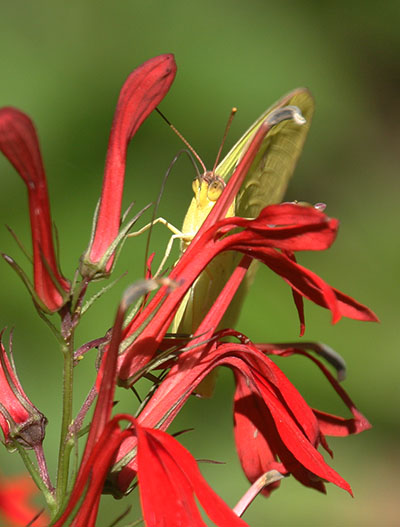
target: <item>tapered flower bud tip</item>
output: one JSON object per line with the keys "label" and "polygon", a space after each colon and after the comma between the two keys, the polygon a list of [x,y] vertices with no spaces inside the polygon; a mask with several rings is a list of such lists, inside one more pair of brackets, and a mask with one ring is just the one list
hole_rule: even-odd
{"label": "tapered flower bud tip", "polygon": [[[1,253],[2,258],[12,267],[24,284],[37,308],[46,313],[50,314],[56,312],[64,305],[68,298],[68,293],[70,286],[68,280],[62,279],[65,286],[63,290],[49,288],[42,275],[41,280],[37,280],[34,285],[23,270],[13,258],[4,253]],[[49,276],[49,279],[52,280],[53,276]]]}
{"label": "tapered flower bud tip", "polygon": [[155,58],[149,60],[157,60],[164,61],[165,70],[166,74],[170,74],[172,72],[176,72],[176,66],[175,57],[173,53],[165,53],[167,54],[162,54],[157,57],[153,57]]}

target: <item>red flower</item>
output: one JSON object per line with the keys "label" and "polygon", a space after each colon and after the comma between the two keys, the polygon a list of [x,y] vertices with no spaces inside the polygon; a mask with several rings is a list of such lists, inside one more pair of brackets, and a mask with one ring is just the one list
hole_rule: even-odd
{"label": "red flower", "polygon": [[[122,382],[134,377],[135,373],[147,364],[159,347],[185,294],[201,272],[216,255],[224,251],[238,251],[250,258],[256,258],[264,263],[283,278],[297,295],[306,297],[316,303],[331,310],[333,322],[337,322],[341,316],[364,320],[376,320],[375,315],[366,307],[333,288],[312,272],[296,263],[286,252],[305,250],[323,250],[328,248],[334,240],[338,226],[337,220],[328,218],[325,214],[311,207],[304,207],[297,205],[283,204],[266,207],[255,220],[249,220],[236,217],[220,220],[206,230],[198,233],[169,275],[170,279],[183,285],[168,294],[167,287],[160,290],[146,307],[127,327],[124,334],[125,339],[151,320],[132,344],[119,358],[119,377]],[[211,335],[218,325],[210,319],[210,326],[202,329]],[[225,302],[215,320],[220,321],[228,306]],[[295,304],[301,307],[301,300]],[[211,217],[219,201],[210,214]]]}
{"label": "red flower", "polygon": [[[170,294],[167,288],[160,290],[146,307],[133,319],[124,332],[124,340],[133,335],[141,328],[140,334],[119,358],[119,378],[121,383],[128,385],[135,379],[135,375],[151,360],[161,343],[187,291],[212,259],[223,251],[237,251],[251,258],[260,260],[285,279],[292,288],[303,332],[304,323],[302,295],[318,304],[331,310],[333,322],[337,322],[341,316],[364,320],[377,320],[376,316],[366,307],[333,288],[317,276],[294,261],[293,252],[303,250],[325,250],[334,242],[339,221],[329,218],[315,208],[289,204],[267,206],[254,220],[235,217],[223,219],[256,155],[264,137],[272,127],[288,117],[287,106],[272,112],[260,127],[231,177],[226,187],[194,238],[168,277],[183,286]],[[206,330],[209,335],[217,326],[212,321]],[[228,306],[225,302],[221,309],[225,312]]]}
{"label": "red flower", "polygon": [[[272,468],[278,468],[283,475],[290,473],[305,485],[324,491],[324,481],[329,481],[351,492],[349,484],[327,464],[317,449],[320,444],[327,447],[322,430],[330,419],[338,429],[345,423],[338,417],[314,412],[275,364],[258,348],[242,336],[232,331],[213,334],[252,260],[245,255],[193,337],[187,351],[182,350],[152,397],[135,421],[127,416],[120,416],[109,422],[113,402],[118,356],[121,341],[124,314],[132,299],[123,301],[118,311],[109,348],[103,360],[102,372],[99,376],[99,395],[81,467],[68,507],[56,526],[61,525],[78,501],[89,479],[90,482],[84,502],[75,520],[74,526],[94,525],[98,505],[106,474],[113,463],[120,460],[129,452],[134,458],[121,471],[114,482],[123,493],[134,477],[138,476],[144,514],[147,522],[167,521],[176,509],[168,505],[167,497],[162,493],[155,504],[153,483],[161,493],[168,471],[179,503],[184,502],[193,515],[193,491],[202,503],[200,490],[187,480],[188,472],[174,464],[174,459],[184,459],[188,453],[183,454],[162,431],[168,427],[195,388],[211,371],[220,366],[227,366],[233,370],[236,378],[235,409],[235,432],[240,458],[245,471],[251,481]],[[311,209],[304,214],[304,208],[287,205],[270,209],[267,222],[240,220],[245,226],[254,225],[251,238],[245,230],[222,238],[233,219],[225,220],[202,235],[208,243],[226,244],[230,237],[245,248],[247,238],[257,248],[257,240],[267,239],[266,243],[286,249],[291,237],[296,249],[303,247],[324,247],[333,237],[330,220],[319,212]],[[147,328],[152,328],[152,336],[147,339],[147,345],[152,346],[159,335],[153,327],[160,311],[166,309],[161,321],[169,317],[165,306],[173,296],[178,304],[185,286],[179,286],[167,295],[162,306],[153,317]],[[346,422],[349,432],[368,427],[367,420],[354,410],[354,419]],[[192,270],[187,261],[185,271],[194,279],[208,261],[198,264],[197,260],[202,260],[204,254],[200,252]],[[130,419],[136,429],[119,430],[116,419]],[[154,287],[144,287],[152,281],[145,281],[136,285],[134,294],[141,296]],[[239,343],[226,343],[219,340],[228,335],[239,336]],[[146,505],[149,496],[153,496],[151,511]],[[207,507],[217,499],[204,498]],[[178,520],[176,515],[171,518],[171,526]],[[292,219],[295,224],[287,224],[288,214]],[[187,459],[189,473],[193,464]],[[269,229],[272,233],[269,238],[264,235]]]}
{"label": "red flower", "polygon": [[[320,444],[331,453],[327,445],[324,434],[340,436],[358,433],[367,429],[371,426],[365,417],[355,408],[354,404],[343,389],[322,364],[308,353],[298,349],[277,349],[270,345],[255,345],[255,349],[260,350],[265,349],[269,353],[288,357],[294,353],[306,356],[316,363],[353,414],[353,418],[346,419],[309,408],[299,394],[273,362],[268,360],[257,360],[259,366],[253,369],[253,381],[249,382],[249,378],[236,368],[235,372],[236,388],[234,399],[234,416],[236,445],[243,469],[250,482],[255,482],[263,473],[274,469],[283,474],[290,473],[303,484],[325,492],[323,480],[331,481],[351,492],[349,486],[338,480],[336,475],[331,472],[329,477],[322,474],[324,461],[321,455],[308,448],[311,457],[307,457],[307,439],[315,448]],[[265,495],[278,486],[280,481],[263,490]],[[289,427],[293,419],[297,424],[297,430]],[[277,394],[280,400],[276,408],[274,399]],[[280,413],[282,409],[286,418],[281,418]],[[264,381],[269,377],[269,383]]]}
{"label": "red flower", "polygon": [[112,258],[105,262],[103,267],[98,265],[118,235],[120,227],[121,208],[125,171],[127,146],[142,123],[161,101],[168,91],[174,79],[176,71],[176,65],[172,54],[165,54],[148,60],[132,72],[123,85],[117,105],[109,140],[100,206],[90,246],[83,259],[81,270],[83,274],[90,274],[93,269],[97,272],[108,272],[112,264]]}
{"label": "red flower", "polygon": [[[312,410],[294,387],[274,363],[262,351],[274,352],[273,346],[256,346],[238,333],[226,331],[215,335],[214,331],[237,289],[249,263],[249,258],[245,256],[245,261],[236,269],[197,331],[195,337],[188,345],[189,349],[179,355],[169,372],[137,419],[143,426],[167,429],[192,392],[207,375],[218,366],[225,365],[234,371],[236,382],[235,405],[235,434],[239,455],[246,474],[252,482],[270,469],[278,469],[282,474],[292,473],[302,484],[324,491],[323,480],[329,481],[351,492],[349,484],[327,465],[317,448],[320,443],[327,448],[323,433],[341,435],[358,432],[369,427],[369,423],[356,409],[346,394],[329,376],[320,363],[316,361],[352,412],[354,419],[347,420]],[[135,457],[119,474],[114,484],[124,492],[136,474],[137,465]],[[120,460],[135,447],[136,438],[127,438],[121,445],[115,461]],[[221,343],[218,339],[235,334],[240,340],[239,344]],[[294,350],[278,350],[274,353],[289,354]],[[165,345],[170,347],[175,343],[169,339]]]}
{"label": "red flower", "polygon": [[[141,425],[167,429],[192,392],[211,370],[219,366],[226,366],[233,370],[236,384],[234,413],[236,445],[244,471],[251,482],[269,470],[275,469],[284,474],[291,474],[303,484],[324,491],[323,480],[329,481],[351,492],[349,484],[327,465],[317,448],[320,443],[325,447],[324,432],[333,435],[345,435],[362,431],[370,427],[367,420],[350,403],[353,419],[346,419],[312,410],[279,368],[252,343],[219,343],[214,341],[184,353],[170,371],[138,418]],[[117,484],[121,491],[125,491],[139,468],[135,459],[119,473]],[[135,438],[128,438],[121,445],[116,460],[122,459],[135,445]],[[192,351],[196,352],[203,351],[201,358],[194,363]],[[342,389],[341,395],[345,400],[350,401]],[[221,332],[221,337],[235,333]],[[269,494],[269,488],[263,494]],[[335,382],[330,378],[336,389]]]}
{"label": "red flower", "polygon": [[[138,417],[138,422],[145,427],[166,429],[199,383],[216,367],[224,365],[234,370],[237,383],[236,408],[248,399],[247,413],[242,412],[246,420],[254,418],[258,432],[267,444],[264,457],[259,464],[259,470],[271,467],[279,455],[282,473],[291,473],[304,484],[323,490],[323,480],[330,481],[351,492],[348,483],[326,464],[317,448],[320,443],[326,444],[316,416],[297,391],[269,358],[249,342],[236,344],[219,343],[214,333],[244,276],[252,258],[256,257],[282,276],[291,286],[296,295],[302,295],[331,310],[334,323],[343,315],[366,320],[376,320],[375,315],[364,306],[332,288],[316,275],[296,263],[292,255],[293,251],[306,250],[322,250],[328,248],[335,238],[338,222],[329,218],[317,209],[290,204],[275,205],[265,208],[257,219],[227,218],[216,222],[212,215],[225,213],[223,193],[201,229],[168,277],[181,285],[170,292],[167,287],[162,288],[128,326],[122,335],[124,340],[138,332],[134,341],[118,358],[118,377],[129,385],[142,373],[163,342],[167,330],[187,290],[212,259],[223,250],[235,250],[244,254],[243,258],[189,343],[189,350],[181,352],[175,361],[164,367],[172,366],[168,374]],[[135,458],[119,473],[117,485],[124,492],[139,468]],[[109,378],[109,362],[111,355],[115,364],[117,353],[113,344],[106,354],[98,380],[100,386]],[[120,460],[136,446],[136,437],[132,436],[122,441],[115,460]],[[225,189],[229,192],[242,174],[240,165]],[[253,482],[257,470],[247,470],[245,457],[241,460]],[[261,410],[264,429],[255,417]],[[244,433],[238,432],[240,453]],[[296,302],[302,319],[302,306],[297,297]],[[180,344],[171,340],[168,345]],[[238,431],[242,429],[241,422],[237,426]]]}
{"label": "red flower", "polygon": [[[137,445],[137,469],[144,521],[148,527],[162,525],[174,527],[178,525],[203,525],[194,497],[195,494],[208,515],[217,526],[246,525],[212,490],[201,476],[195,460],[175,439],[163,432],[142,427],[132,416],[121,414],[109,420],[113,402],[118,351],[122,332],[123,317],[128,305],[154,287],[153,281],[144,281],[135,285],[125,296],[118,310],[112,334],[109,350],[105,358],[105,369],[91,426],[83,458],[74,487],[66,508],[54,527],[62,527],[85,491],[85,497],[72,523],[74,527],[94,527],[105,479],[120,446],[126,439],[134,438]],[[119,425],[120,420],[128,420],[131,424],[130,428],[122,430]]]}
{"label": "red flower", "polygon": [[68,281],[63,277],[59,269],[55,254],[52,235],[52,225],[46,179],[37,136],[33,123],[27,115],[15,108],[7,107],[0,109],[0,149],[13,165],[26,184],[28,193],[33,251],[34,287],[39,302],[43,303],[43,309],[51,312],[56,311],[63,305],[70,288]]}
{"label": "red flower", "polygon": [[6,521],[1,524],[10,527],[21,527],[29,525],[36,527],[48,525],[48,520],[41,514],[39,519],[31,524],[30,522],[41,512],[31,504],[31,499],[37,492],[37,488],[28,475],[4,478],[0,476],[0,517]]}
{"label": "red flower", "polygon": [[146,428],[136,425],[137,441],[137,461],[139,486],[143,515],[147,527],[158,527],[162,524],[166,527],[187,526],[200,527],[206,525],[202,519],[195,499],[195,495],[214,525],[229,527],[247,525],[244,521],[237,517],[219,496],[211,489],[202,476],[195,460],[187,450],[174,438],[162,431]]}
{"label": "red flower", "polygon": [[[105,427],[86,462],[82,464],[79,475],[66,508],[54,527],[62,527],[85,491],[85,497],[72,524],[75,527],[94,527],[105,478],[119,444],[129,437],[137,437],[137,459],[139,487],[143,517],[147,527],[157,527],[161,525],[175,527],[179,525],[202,526],[206,525],[201,518],[195,499],[195,495],[206,513],[215,525],[223,527],[247,526],[210,487],[203,478],[195,460],[187,450],[174,438],[162,431],[141,427],[132,416],[121,414],[114,417]],[[130,428],[122,430],[119,425],[120,420],[128,420],[131,424]]]}
{"label": "red flower", "polygon": [[[261,125],[218,201],[168,278],[142,280],[127,291],[118,309],[111,336],[97,380],[98,396],[81,463],[70,497],[64,496],[68,486],[68,451],[60,452],[60,468],[55,497],[58,507],[65,507],[64,511],[57,510],[54,526],[59,527],[70,521],[74,527],[94,527],[106,478],[117,461],[127,463],[112,482],[123,492],[137,475],[144,520],[147,526],[205,525],[198,508],[196,498],[214,524],[222,526],[246,525],[211,489],[201,475],[196,462],[189,452],[165,431],[193,391],[212,371],[221,366],[229,367],[235,375],[234,417],[236,445],[244,471],[251,482],[260,482],[260,476],[279,470],[278,477],[291,474],[303,484],[324,491],[324,481],[332,482],[351,493],[350,485],[327,464],[317,448],[321,445],[330,452],[324,434],[343,435],[359,432],[369,427],[368,422],[319,361],[314,360],[354,415],[346,419],[311,408],[267,354],[308,354],[302,350],[256,345],[233,330],[215,331],[254,258],[258,259],[282,277],[291,287],[303,331],[304,325],[303,296],[329,309],[334,323],[344,316],[364,320],[377,320],[369,309],[333,288],[313,273],[296,263],[295,251],[328,249],[337,234],[338,222],[314,208],[287,204],[268,206],[253,220],[225,216],[267,132],[282,120],[298,116],[296,107],[286,107],[273,111]],[[129,76],[121,91],[109,140],[102,194],[89,247],[81,261],[82,283],[77,287],[79,299],[69,313],[63,308],[62,336],[71,336],[81,313],[80,304],[89,280],[110,274],[117,247],[127,234],[134,220],[120,230],[121,206],[127,145],[144,120],[163,98],[171,86],[176,69],[172,55],[162,55],[144,63]],[[50,214],[45,177],[35,130],[29,118],[17,110],[5,108],[0,114],[0,147],[23,178],[28,188],[34,251],[35,299],[41,308],[49,312],[58,310],[66,303],[70,288],[58,269],[52,241]],[[207,314],[186,343],[174,337],[167,342],[166,333],[189,288],[212,260],[224,251],[238,251],[242,258]],[[39,449],[43,438],[45,419],[31,404],[18,381],[13,366],[0,342],[0,424],[6,442],[21,442],[25,447]],[[161,365],[165,371],[136,418],[122,413],[111,419],[116,380],[128,386]],[[74,423],[70,420],[72,396],[66,381],[73,379],[66,375],[61,447],[71,444],[94,396],[94,388]],[[124,328],[126,310],[135,301],[157,288],[161,288],[146,305],[149,296],[128,325]],[[156,355],[164,345],[174,346],[167,359]],[[43,463],[38,466],[45,478],[46,470]],[[226,337],[237,337],[235,342],[226,342]],[[279,482],[263,491],[267,495]],[[128,421],[128,427],[122,428],[120,421]]]}
{"label": "red flower", "polygon": [[7,355],[4,347],[0,339],[0,426],[3,432],[5,444],[17,441],[22,444],[25,448],[34,448],[42,444],[44,436],[44,429],[47,421],[43,414],[32,404],[25,394]]}

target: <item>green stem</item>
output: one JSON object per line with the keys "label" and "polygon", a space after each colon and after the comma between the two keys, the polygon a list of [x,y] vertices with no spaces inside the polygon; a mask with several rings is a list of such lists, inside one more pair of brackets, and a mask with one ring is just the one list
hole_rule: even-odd
{"label": "green stem", "polygon": [[67,491],[69,470],[70,454],[71,449],[67,447],[67,443],[69,428],[72,422],[73,383],[73,350],[72,339],[63,347],[64,363],[63,388],[63,408],[60,441],[56,490],[56,500],[60,506],[63,502]]}
{"label": "green stem", "polygon": [[40,475],[38,470],[31,460],[27,451],[19,444],[16,441],[14,444],[18,451],[27,469],[31,475],[35,483],[42,493],[50,510],[55,512],[56,504],[53,494],[45,484]]}

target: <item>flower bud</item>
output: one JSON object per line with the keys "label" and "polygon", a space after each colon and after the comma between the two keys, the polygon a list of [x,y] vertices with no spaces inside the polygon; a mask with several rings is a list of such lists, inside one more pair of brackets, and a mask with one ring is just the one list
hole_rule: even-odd
{"label": "flower bud", "polygon": [[133,71],[126,80],[121,90],[115,113],[108,146],[101,198],[89,247],[83,256],[80,269],[82,275],[86,277],[101,276],[109,274],[115,256],[107,253],[116,251],[113,246],[120,232],[121,208],[125,173],[127,146],[143,122],[162,100],[168,91],[174,79],[176,71],[176,65],[172,54],[164,54],[147,61]]}
{"label": "flower bud", "polygon": [[8,356],[2,343],[0,341],[0,426],[3,432],[4,440],[5,444],[11,446],[15,440],[24,447],[28,449],[36,447],[42,443],[44,436],[44,431],[47,420],[43,414],[32,404],[25,394],[15,372],[13,361]]}
{"label": "flower bud", "polygon": [[[61,274],[53,242],[52,223],[46,177],[40,150],[38,137],[33,123],[29,116],[15,108],[9,107],[0,108],[0,150],[15,168],[27,187],[30,217],[33,253],[34,299],[36,304],[44,311],[50,313],[57,311],[66,303],[70,289],[70,284]],[[5,260],[17,270],[11,258]]]}

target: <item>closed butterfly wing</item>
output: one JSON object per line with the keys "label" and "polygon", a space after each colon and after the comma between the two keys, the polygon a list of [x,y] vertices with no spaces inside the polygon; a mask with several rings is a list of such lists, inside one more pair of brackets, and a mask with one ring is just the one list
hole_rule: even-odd
{"label": "closed butterfly wing", "polygon": [[293,173],[307,136],[314,110],[314,101],[310,92],[304,88],[298,88],[285,96],[263,113],[234,146],[216,169],[217,174],[227,181],[245,152],[249,143],[267,116],[275,109],[289,105],[297,106],[306,120],[305,124],[300,126],[292,120],[286,120],[275,126],[267,134],[236,198],[235,211],[236,215],[248,218],[255,218],[265,206],[280,202],[283,198],[289,181]]}
{"label": "closed butterfly wing", "polygon": [[[283,121],[272,128],[266,136],[249,171],[235,199],[234,210],[235,215],[248,218],[256,217],[265,206],[281,201],[302,150],[310,125],[314,107],[313,99],[308,89],[300,88],[285,96],[260,116],[257,120],[239,140],[215,170],[217,175],[228,181],[261,124],[273,110],[290,105],[298,106],[307,122],[301,126],[291,120]],[[193,333],[215,301],[230,275],[239,262],[240,255],[230,252],[219,255],[209,264],[193,285],[176,314],[172,330],[181,333]],[[233,327],[238,317],[242,303],[256,271],[256,261],[248,269],[246,276],[221,322],[220,327]],[[211,396],[215,382],[215,371],[198,386],[196,392],[206,397]]]}
{"label": "closed butterfly wing", "polygon": [[[266,136],[254,161],[239,191],[235,201],[235,214],[240,217],[251,218],[257,217],[263,208],[269,205],[281,202],[302,150],[310,127],[314,109],[314,100],[310,92],[305,88],[298,88],[285,96],[267,110],[257,120],[234,146],[221,163],[217,169],[217,173],[222,177],[228,179],[232,173],[246,150],[249,143],[264,120],[275,109],[289,105],[297,106],[306,120],[304,124],[300,126],[292,120],[286,120],[273,127]],[[250,267],[242,283],[226,313],[222,322],[224,327],[232,327],[236,322],[239,316],[243,301],[253,280],[259,263],[254,261]],[[232,267],[238,264],[241,255],[237,255]]]}

